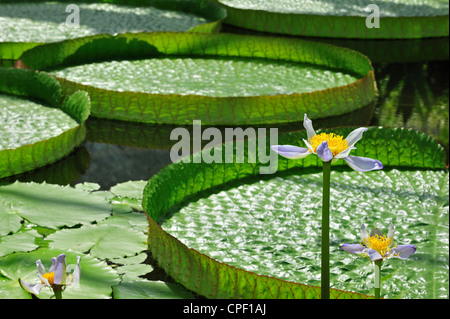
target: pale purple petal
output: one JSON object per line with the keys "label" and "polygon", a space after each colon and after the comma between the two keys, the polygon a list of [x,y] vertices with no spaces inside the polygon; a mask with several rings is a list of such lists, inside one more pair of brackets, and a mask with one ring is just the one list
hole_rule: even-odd
{"label": "pale purple petal", "polygon": [[323,141],[317,148],[316,150],[316,154],[325,162],[331,161],[333,159],[333,155],[330,149],[329,149],[327,141]]}
{"label": "pale purple petal", "polygon": [[382,257],[381,254],[377,251],[373,249],[371,249],[369,248],[366,252],[368,255],[371,261],[373,261],[383,259],[383,255]]}
{"label": "pale purple petal", "polygon": [[51,267],[50,267],[48,272],[50,273],[54,271],[56,263],[56,259],[57,258],[53,257],[51,259]]}
{"label": "pale purple petal", "polygon": [[54,284],[61,285],[65,285],[66,283],[67,274],[66,269],[67,267],[66,262],[66,258],[65,254],[60,254],[57,258],[54,273]]}
{"label": "pale purple petal", "polygon": [[307,137],[308,141],[310,141],[312,137],[316,135],[315,131],[313,127],[312,122],[307,116],[308,115],[304,114],[304,119],[303,124],[307,132]]}
{"label": "pale purple petal", "polygon": [[276,152],[280,155],[286,158],[291,159],[299,159],[304,158],[312,153],[306,148],[299,147],[291,145],[271,145],[271,149]]}
{"label": "pale purple petal", "polygon": [[407,259],[411,254],[415,253],[416,249],[415,245],[399,245],[393,249],[395,254],[399,254],[398,257],[402,259]]}
{"label": "pale purple petal", "polygon": [[381,162],[375,159],[372,159],[364,157],[353,156],[349,156],[344,158],[344,159],[351,168],[357,171],[362,172],[366,172],[374,170],[378,170],[383,168],[383,166]]}
{"label": "pale purple petal", "polygon": [[339,247],[340,250],[343,250],[353,254],[361,254],[366,248],[363,246],[359,244],[341,244]]}

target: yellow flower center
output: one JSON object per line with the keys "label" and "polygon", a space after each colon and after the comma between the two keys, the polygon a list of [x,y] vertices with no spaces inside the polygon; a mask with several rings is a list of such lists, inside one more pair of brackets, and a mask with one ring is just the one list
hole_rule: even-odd
{"label": "yellow flower center", "polygon": [[396,246],[391,237],[381,236],[377,234],[373,235],[375,236],[369,236],[368,238],[364,239],[364,244],[369,248],[376,250],[380,255],[384,257],[386,253],[390,251],[392,245]]}
{"label": "yellow flower center", "polygon": [[[50,285],[53,285],[54,283],[54,272],[50,272],[52,273],[46,273],[42,275],[45,279],[47,279]],[[43,281],[40,282],[44,283]]]}
{"label": "yellow flower center", "polygon": [[335,156],[341,152],[348,148],[348,144],[347,140],[343,139],[343,136],[337,135],[333,133],[321,133],[315,135],[311,138],[309,142],[315,153],[317,149],[317,148],[322,142],[327,141],[328,147],[334,156]]}

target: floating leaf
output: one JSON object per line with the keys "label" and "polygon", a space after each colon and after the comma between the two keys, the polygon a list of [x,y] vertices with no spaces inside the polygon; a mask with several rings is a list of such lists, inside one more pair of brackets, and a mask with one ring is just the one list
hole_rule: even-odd
{"label": "floating leaf", "polygon": [[34,224],[54,229],[65,226],[70,227],[81,224],[88,224],[95,221],[101,221],[111,215],[111,204],[104,197],[69,187],[63,187],[58,185],[15,182],[9,185],[0,186],[0,195],[2,202],[8,205],[0,210],[0,215],[5,214],[11,211]]}
{"label": "floating leaf", "polygon": [[[6,177],[35,169],[52,163],[71,153],[75,147],[79,146],[85,138],[86,134],[84,123],[89,115],[90,109],[89,99],[86,93],[79,91],[67,96],[61,94],[61,88],[56,80],[44,73],[39,73],[26,70],[0,68],[0,178]],[[42,101],[46,104],[41,104],[27,99]]]}
{"label": "floating leaf", "polygon": [[0,211],[0,236],[8,235],[9,233],[13,233],[20,229],[22,225],[21,221],[23,221],[22,217],[17,214],[17,211],[10,209],[9,210],[5,209],[5,208],[9,206],[5,203],[3,201],[0,205],[2,207],[4,207]]}
{"label": "floating leaf", "polygon": [[17,252],[25,252],[34,250],[40,247],[35,243],[36,235],[29,231],[27,232],[21,232],[6,236],[2,236],[0,239],[0,256],[5,256],[12,253]]}
{"label": "floating leaf", "polygon": [[111,225],[112,217],[104,222],[94,225],[85,225],[77,229],[68,229],[62,230],[48,236],[47,239],[52,242],[48,246],[62,250],[72,249],[81,252],[85,253],[89,252],[93,256],[100,258],[115,258],[127,256],[132,256],[146,249],[147,247],[145,234],[130,228],[128,222],[117,218],[112,219],[117,222]]}
{"label": "floating leaf", "polygon": [[110,190],[114,195],[122,197],[127,197],[133,199],[142,199],[143,195],[143,190],[147,182],[148,181],[127,181],[129,182],[120,183],[112,187],[111,188]]}
{"label": "floating leaf", "polygon": [[[112,34],[141,31],[176,31],[215,32],[220,28],[221,22],[226,15],[225,10],[209,0],[167,0],[163,1],[149,0],[144,4],[140,1],[108,0],[106,4],[105,1],[89,1],[92,3],[77,3],[75,8],[71,0],[43,3],[25,0],[27,1],[1,1],[0,6],[0,59],[16,59],[26,50],[43,43],[53,42],[90,35],[106,33]],[[74,24],[74,16],[79,13],[79,25]]]}
{"label": "floating leaf", "polygon": [[[96,117],[138,122],[191,125],[193,120],[201,120],[204,125],[228,124],[239,125],[298,122],[306,111],[311,117],[321,118],[348,113],[368,105],[375,99],[377,91],[370,61],[364,56],[354,51],[322,43],[296,39],[249,36],[229,34],[166,33],[154,32],[122,34],[116,36],[102,35],[74,39],[40,46],[26,52],[20,57],[24,64],[34,69],[55,72],[66,95],[81,89],[88,92],[92,103],[91,114]],[[214,72],[232,77],[234,85],[242,77],[240,85],[250,93],[240,92],[237,97],[226,84],[226,80],[216,89]],[[140,70],[132,73],[138,82],[128,86],[122,81],[110,87],[110,80],[121,76],[121,67],[125,72],[132,67]],[[85,72],[95,75],[104,85],[98,85],[81,78]],[[271,70],[283,70],[284,77],[266,76]],[[68,79],[62,74],[57,73],[57,69],[71,66],[66,72]],[[152,78],[152,91],[141,87]],[[311,72],[321,77],[320,83],[313,77],[307,76]],[[171,79],[172,72],[179,83],[174,86]],[[151,75],[153,69],[160,70],[163,74]],[[99,62],[99,56],[103,61],[118,60],[122,62]],[[111,72],[118,75],[104,77]],[[77,75],[81,77],[71,78],[71,74]],[[159,87],[163,88],[161,92],[155,90]],[[256,83],[256,87],[251,88],[252,83]]]}
{"label": "floating leaf", "polygon": [[[380,39],[384,38],[393,39],[440,37],[449,35],[449,7],[448,2],[423,0],[419,1],[408,0],[376,2],[369,0],[362,1],[356,0],[316,0],[308,1],[294,0],[288,1],[266,0],[218,0],[227,10],[228,14],[225,23],[249,29],[260,31],[293,35],[340,38],[363,38]],[[374,13],[379,13],[379,27],[372,27]],[[377,5],[377,11],[368,5]],[[369,27],[365,22],[369,18]]]}

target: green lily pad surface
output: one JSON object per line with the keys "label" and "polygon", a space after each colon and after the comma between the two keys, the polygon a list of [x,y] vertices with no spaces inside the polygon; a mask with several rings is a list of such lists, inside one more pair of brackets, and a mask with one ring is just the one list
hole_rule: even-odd
{"label": "green lily pad surface", "polygon": [[63,95],[59,83],[53,78],[44,73],[40,73],[24,70],[0,68],[0,178],[6,177],[25,172],[53,163],[71,153],[75,147],[79,146],[86,136],[84,122],[88,118],[90,110],[90,103],[86,92],[78,91],[68,95]]}
{"label": "green lily pad surface", "polygon": [[53,108],[18,97],[6,95],[0,95],[0,123],[3,123],[0,127],[0,151],[7,149],[13,149],[25,145],[30,144],[56,136],[79,125],[77,121],[61,110]]}
{"label": "green lily pad surface", "polygon": [[127,32],[148,31],[186,31],[190,30],[204,32],[214,31],[220,24],[221,19],[225,14],[222,9],[207,0],[182,2],[176,0],[162,1],[146,1],[145,5],[137,1],[122,1],[97,1],[93,3],[74,3],[70,1],[48,2],[36,1],[1,1],[7,3],[0,3],[0,58],[9,59],[17,58],[22,51],[41,43],[46,43],[103,33],[112,34]]}
{"label": "green lily pad surface", "polygon": [[78,4],[80,12],[80,25],[76,26],[64,23],[71,12],[66,12],[67,3],[47,2],[23,3],[0,4],[0,21],[2,30],[0,40],[2,42],[53,42],[78,37],[102,33],[118,33],[136,31],[186,31],[196,26],[210,21],[203,17],[189,13],[158,9],[154,7],[136,7],[126,6],[109,3],[82,3]]}
{"label": "green lily pad surface", "polygon": [[[347,38],[418,38],[448,36],[449,16],[449,3],[445,0],[398,0],[394,1],[348,0],[290,0],[286,1],[268,0],[218,0],[228,11],[227,23],[249,29],[268,32],[308,36]],[[378,27],[372,27],[374,13],[379,17]],[[368,19],[370,24],[365,24]]]}
{"label": "green lily pad surface", "polygon": [[335,69],[328,69],[313,65],[271,60],[257,59],[219,58],[212,59],[192,58],[161,58],[131,61],[119,61],[105,62],[65,68],[61,70],[50,72],[55,76],[83,84],[103,89],[124,91],[143,92],[154,94],[163,94],[198,95],[218,97],[272,95],[278,94],[307,93],[345,85],[355,82],[358,78],[356,74],[343,73]]}
{"label": "green lily pad surface", "polygon": [[81,38],[37,47],[26,52],[20,57],[24,64],[33,69],[46,71],[56,75],[67,95],[80,89],[88,91],[92,104],[92,117],[150,123],[192,125],[192,120],[201,120],[203,125],[245,125],[295,122],[302,118],[305,111],[319,118],[347,113],[368,105],[374,101],[377,91],[370,61],[364,56],[354,51],[317,42],[295,39],[269,37],[243,36],[231,34],[167,33],[153,32],[107,36],[103,35]]}

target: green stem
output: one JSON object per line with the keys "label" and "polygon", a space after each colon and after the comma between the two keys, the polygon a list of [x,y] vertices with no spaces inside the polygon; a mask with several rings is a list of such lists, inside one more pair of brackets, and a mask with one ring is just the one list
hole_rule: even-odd
{"label": "green stem", "polygon": [[375,266],[375,281],[374,285],[375,289],[375,299],[380,299],[381,297],[381,277],[380,275],[381,271],[382,259],[378,260],[377,260],[374,262]]}
{"label": "green stem", "polygon": [[329,259],[329,220],[330,192],[330,179],[331,161],[327,162],[323,162],[323,188],[322,211],[322,234],[321,267],[321,299],[330,299],[330,282]]}
{"label": "green stem", "polygon": [[62,299],[62,289],[59,287],[55,288],[53,288],[55,299]]}

